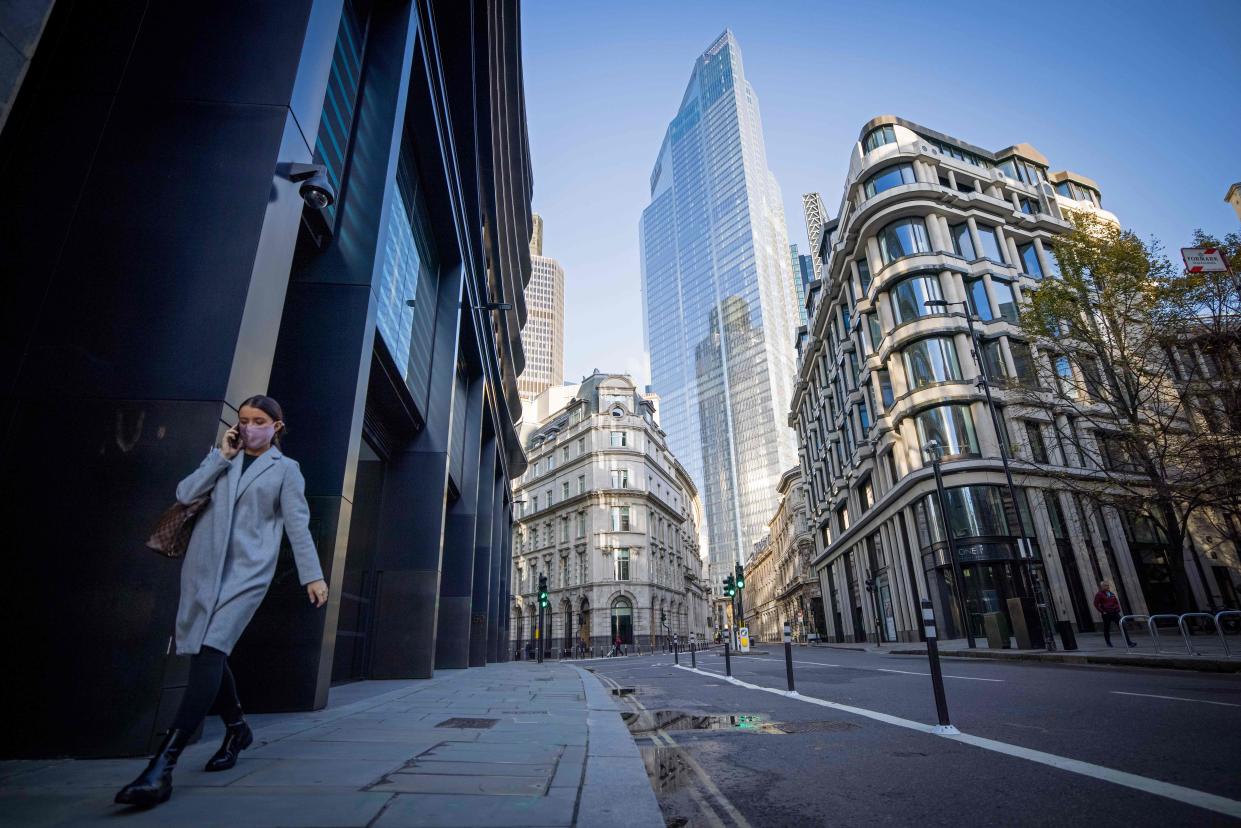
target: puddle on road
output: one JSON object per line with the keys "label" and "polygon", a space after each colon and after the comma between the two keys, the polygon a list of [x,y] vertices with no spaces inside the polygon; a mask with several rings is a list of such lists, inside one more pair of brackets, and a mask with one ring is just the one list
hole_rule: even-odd
{"label": "puddle on road", "polygon": [[657,796],[675,792],[694,784],[692,768],[686,760],[684,752],[681,747],[666,747],[650,745],[639,748],[640,753],[653,788]]}
{"label": "puddle on road", "polygon": [[786,732],[761,716],[753,714],[725,714],[721,715],[701,714],[672,710],[644,710],[640,712],[625,711],[621,714],[631,733],[642,734],[661,729],[666,730],[711,730],[740,731],[771,734],[782,734]]}

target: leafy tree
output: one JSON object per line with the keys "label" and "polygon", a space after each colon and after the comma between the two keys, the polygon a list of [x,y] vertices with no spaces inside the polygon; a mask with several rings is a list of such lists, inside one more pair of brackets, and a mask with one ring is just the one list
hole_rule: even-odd
{"label": "leafy tree", "polygon": [[1020,327],[1042,357],[1036,384],[1027,383],[1018,394],[1024,404],[1066,416],[1054,419],[1056,431],[1069,456],[1064,464],[1041,464],[1041,472],[1100,506],[1112,507],[1145,528],[1153,527],[1164,546],[1167,570],[1177,605],[1187,609],[1193,606],[1183,552],[1191,518],[1200,513],[1235,501],[1241,481],[1241,457],[1235,442],[1219,441],[1211,431],[1198,427],[1182,378],[1184,369],[1170,348],[1184,336],[1195,306],[1211,292],[1204,280],[1190,279],[1164,256],[1155,242],[1145,243],[1133,233],[1089,213],[1071,213],[1073,229],[1053,241],[1061,275],[1026,293]]}

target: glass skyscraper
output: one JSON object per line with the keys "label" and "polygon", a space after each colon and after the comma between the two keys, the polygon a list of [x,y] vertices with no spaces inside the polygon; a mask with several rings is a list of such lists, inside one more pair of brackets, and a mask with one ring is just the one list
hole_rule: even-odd
{"label": "glass skyscraper", "polygon": [[744,75],[740,48],[731,31],[725,31],[696,61],[678,112],[668,127],[650,180],[651,200],[640,223],[646,344],[651,359],[652,386],[662,399],[661,421],[671,447],[700,485],[706,515],[711,581],[715,586],[764,534],[778,502],[777,485],[783,471],[797,464],[794,434],[786,420],[795,369],[794,336],[798,314],[781,191],[768,168],[757,97]]}

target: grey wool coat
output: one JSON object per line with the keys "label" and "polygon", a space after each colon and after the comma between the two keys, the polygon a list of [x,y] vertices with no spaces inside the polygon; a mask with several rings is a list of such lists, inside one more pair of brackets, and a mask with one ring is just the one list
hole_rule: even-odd
{"label": "grey wool coat", "polygon": [[196,654],[205,645],[229,654],[269,590],[276,567],[283,532],[288,534],[302,585],[323,578],[309,527],[309,511],[304,492],[304,479],[297,463],[272,446],[243,472],[243,451],[229,461],[215,447],[198,468],[178,484],[175,498],[184,505],[210,492],[210,503],[199,513],[183,563],[175,641],[177,654]]}

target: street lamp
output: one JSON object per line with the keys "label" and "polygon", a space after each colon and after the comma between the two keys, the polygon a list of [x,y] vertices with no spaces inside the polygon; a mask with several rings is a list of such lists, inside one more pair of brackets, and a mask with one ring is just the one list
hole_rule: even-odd
{"label": "street lamp", "polygon": [[[971,311],[966,302],[951,302],[942,299],[926,300],[923,304],[928,308],[946,310],[951,307],[960,307],[966,320],[971,342],[971,354],[979,371],[976,385],[982,387],[993,424],[1007,485],[1016,516],[1018,531],[1018,550],[1022,557],[1026,557],[1027,535],[1015,485],[1011,473],[1004,428],[992,396],[990,383],[986,368],[981,356],[981,350]],[[1049,592],[1044,589],[1041,572],[1041,564],[1030,551],[1030,573],[1042,623],[1045,648],[1049,651],[1054,651],[1056,647],[1050,622],[1054,617],[1054,609]]]}
{"label": "street lamp", "polygon": [[933,467],[936,486],[938,509],[943,530],[948,545],[949,559],[953,574],[954,587],[953,591],[956,598],[968,646],[971,650],[976,647],[965,596],[965,586],[963,572],[957,552],[955,541],[948,518],[946,498],[941,471],[943,449],[936,440],[930,440],[923,449],[930,459]]}

